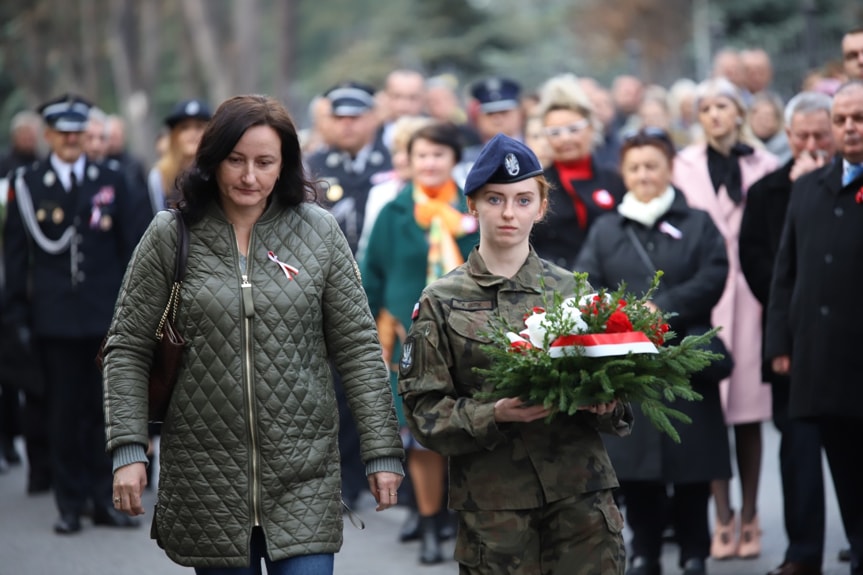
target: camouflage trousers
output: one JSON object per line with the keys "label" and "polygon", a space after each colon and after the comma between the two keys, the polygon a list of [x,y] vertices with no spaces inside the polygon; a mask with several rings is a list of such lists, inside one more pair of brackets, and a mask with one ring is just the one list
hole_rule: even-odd
{"label": "camouflage trousers", "polygon": [[459,511],[459,528],[455,552],[460,575],[623,575],[625,567],[625,549],[622,534],[624,521],[609,489],[571,497],[548,504],[539,509],[497,511]]}

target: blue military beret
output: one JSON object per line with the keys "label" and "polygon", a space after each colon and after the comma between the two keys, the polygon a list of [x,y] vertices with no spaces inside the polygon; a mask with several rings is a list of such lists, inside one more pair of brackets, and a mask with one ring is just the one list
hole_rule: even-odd
{"label": "blue military beret", "polygon": [[471,91],[472,96],[480,103],[480,110],[484,113],[491,113],[509,110],[517,108],[520,104],[519,99],[521,90],[521,86],[513,80],[506,78],[491,77],[479,82],[473,85]]}
{"label": "blue military beret", "polygon": [[367,85],[357,82],[347,82],[332,88],[326,92],[324,96],[331,102],[332,108],[332,114],[335,116],[359,116],[373,108],[375,104],[374,95],[374,89]]}
{"label": "blue military beret", "polygon": [[467,176],[464,188],[465,195],[470,195],[478,190],[488,183],[497,183],[504,184],[518,182],[542,174],[543,168],[533,151],[521,142],[503,134],[498,134],[485,144]]}
{"label": "blue military beret", "polygon": [[92,104],[81,97],[73,94],[65,94],[40,106],[38,110],[46,124],[53,129],[62,132],[81,132],[86,130],[88,119]]}
{"label": "blue military beret", "polygon": [[198,120],[206,122],[212,118],[212,110],[204,101],[197,99],[191,99],[182,101],[176,104],[169,115],[164,120],[165,125],[172,128],[185,120],[190,119]]}

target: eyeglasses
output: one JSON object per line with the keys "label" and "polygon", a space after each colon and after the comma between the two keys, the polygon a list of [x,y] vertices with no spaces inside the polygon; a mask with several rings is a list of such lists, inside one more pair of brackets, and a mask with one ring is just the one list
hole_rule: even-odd
{"label": "eyeglasses", "polygon": [[557,138],[566,134],[571,135],[575,135],[586,129],[589,125],[589,121],[585,118],[564,126],[544,127],[543,132],[548,138]]}

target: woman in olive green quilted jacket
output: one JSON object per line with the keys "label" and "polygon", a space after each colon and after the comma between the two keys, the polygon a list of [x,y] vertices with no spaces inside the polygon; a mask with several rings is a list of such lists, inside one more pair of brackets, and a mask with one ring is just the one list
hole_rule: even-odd
{"label": "woman in olive green quilted jacket", "polygon": [[[159,487],[152,534],[174,562],[196,568],[196,573],[254,573],[264,559],[268,573],[332,573],[333,555],[342,544],[342,510],[335,396],[328,359],[338,368],[361,436],[361,451],[379,511],[395,504],[403,458],[387,371],[355,262],[335,219],[309,200],[314,191],[305,178],[296,130],[282,105],[264,96],[239,96],[222,103],[203,135],[194,168],[181,183],[184,199],[180,209],[190,231],[190,247],[176,325],[188,343],[162,430]],[[116,508],[132,515],[142,514],[141,494],[146,483],[147,385],[157,329],[172,283],[177,234],[173,214],[163,211],[155,217],[128,267],[105,348],[104,370],[107,447],[115,459],[114,498]]]}

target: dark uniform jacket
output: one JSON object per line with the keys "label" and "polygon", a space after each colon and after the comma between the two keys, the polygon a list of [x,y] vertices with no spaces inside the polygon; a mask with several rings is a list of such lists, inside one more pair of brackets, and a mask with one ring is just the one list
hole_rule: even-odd
{"label": "dark uniform jacket", "polygon": [[18,170],[10,186],[4,249],[7,279],[7,323],[29,327],[35,336],[62,338],[77,337],[101,337],[107,331],[125,268],[136,245],[152,217],[144,191],[128,189],[123,175],[104,164],[86,163],[83,178],[76,191],[67,192],[48,160]]}
{"label": "dark uniform jacket", "polygon": [[837,156],[831,164],[803,176],[794,182],[770,292],[767,322],[766,357],[791,356],[791,385],[789,409],[791,417],[841,416],[863,417],[863,386],[859,383],[863,370],[863,331],[863,309],[856,294],[863,281],[863,176],[846,186],[842,186],[842,158]]}
{"label": "dark uniform jacket", "polygon": [[[739,254],[741,269],[752,292],[766,310],[768,305],[771,281],[776,257],[778,251],[791,191],[790,173],[794,163],[793,159],[777,170],[765,176],[751,186],[748,192],[742,219],[739,238]],[[783,381],[787,384],[787,378],[773,372],[769,359],[765,357],[762,366],[762,376],[765,381],[776,383]],[[766,312],[762,316],[762,323],[766,333]]]}
{"label": "dark uniform jacket", "polygon": [[346,152],[331,148],[314,153],[308,159],[308,168],[313,180],[321,180],[320,200],[322,205],[331,211],[347,239],[352,252],[356,254],[365,216],[365,207],[371,187],[389,177],[386,173],[392,169],[390,154],[379,141],[375,141],[368,154],[363,171],[358,172],[353,169],[350,158]]}
{"label": "dark uniform jacket", "polygon": [[408,424],[418,442],[450,458],[450,508],[469,511],[531,509],[575,495],[616,487],[618,483],[598,431],[627,435],[630,430],[630,411],[621,404],[613,414],[599,417],[582,411],[573,416],[558,416],[550,423],[540,420],[528,424],[494,422],[494,403],[475,399],[476,393],[491,391],[483,378],[474,372],[474,368],[489,368],[490,360],[479,348],[490,341],[485,334],[493,315],[498,313],[511,325],[521,325],[525,311],[543,304],[543,291],[550,298],[555,290],[565,296],[573,294],[575,283],[572,273],[540,259],[533,250],[519,272],[511,280],[491,274],[476,249],[465,264],[424,289],[416,318],[406,341],[400,367],[399,392],[403,397]]}
{"label": "dark uniform jacket", "polygon": [[534,226],[531,236],[531,242],[539,256],[567,269],[573,269],[575,261],[592,225],[598,217],[612,211],[621,200],[626,191],[623,181],[616,171],[600,166],[593,160],[592,165],[593,177],[589,180],[572,180],[572,186],[587,209],[586,228],[579,225],[573,201],[562,184],[557,171],[553,166],[545,170],[545,176],[552,186],[549,195],[549,208],[544,219]]}
{"label": "dark uniform jacket", "polygon": [[[711,310],[721,296],[728,273],[728,262],[723,238],[707,213],[688,207],[682,193],[675,191],[675,199],[667,213],[650,228],[616,213],[600,217],[593,227],[575,265],[575,270],[587,272],[592,286],[614,289],[623,281],[630,292],[640,295],[648,289],[657,268],[664,272],[653,301],[661,310],[678,314],[670,319],[670,328],[678,334],[677,342],[688,333],[702,333],[710,326]],[[692,381],[694,389],[705,397],[700,401],[677,401],[672,406],[692,417],[693,424],[675,423],[682,442],[677,444],[647,421],[638,406],[635,411],[642,422],[632,436],[623,441],[607,438],[606,445],[619,478],[623,480],[660,480],[678,482],[706,481],[731,476],[727,433],[720,402],[718,381],[703,381],[696,376]],[[626,229],[631,227],[656,267],[651,269],[639,256]]]}

